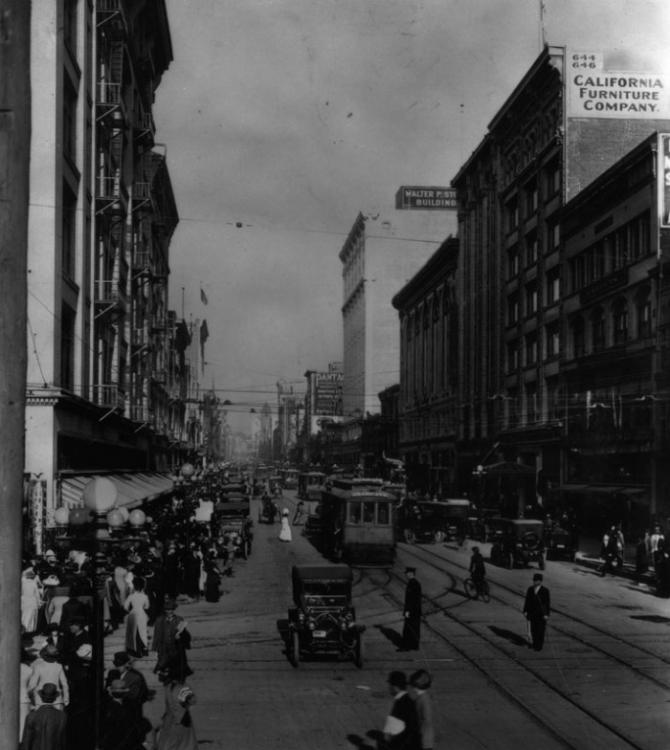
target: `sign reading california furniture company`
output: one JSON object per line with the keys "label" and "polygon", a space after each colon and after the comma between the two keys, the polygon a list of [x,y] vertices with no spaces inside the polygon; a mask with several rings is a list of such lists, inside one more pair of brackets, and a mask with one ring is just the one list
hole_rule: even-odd
{"label": "sign reading california furniture company", "polygon": [[670,117],[670,82],[667,76],[654,73],[626,72],[609,71],[604,68],[603,56],[599,53],[574,53],[567,55],[567,67],[565,75],[568,98],[568,117],[583,118],[655,119]]}
{"label": "sign reading california furniture company", "polygon": [[457,208],[455,189],[446,187],[401,186],[396,193],[396,209],[429,210],[453,210]]}

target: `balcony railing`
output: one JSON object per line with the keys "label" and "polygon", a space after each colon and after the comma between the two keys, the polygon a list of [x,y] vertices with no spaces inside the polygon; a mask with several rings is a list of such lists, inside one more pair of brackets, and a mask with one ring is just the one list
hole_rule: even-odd
{"label": "balcony railing", "polygon": [[117,384],[96,384],[92,386],[92,399],[95,404],[101,407],[109,409],[123,409],[125,401],[125,396]]}

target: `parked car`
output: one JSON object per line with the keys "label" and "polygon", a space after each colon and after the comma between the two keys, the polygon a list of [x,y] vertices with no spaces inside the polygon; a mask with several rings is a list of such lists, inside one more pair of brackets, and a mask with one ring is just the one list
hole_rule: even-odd
{"label": "parked car", "polygon": [[540,520],[528,519],[491,518],[488,522],[492,542],[490,557],[492,563],[510,568],[527,566],[532,562],[536,562],[540,570],[544,570],[545,564],[544,523]]}
{"label": "parked car", "polygon": [[574,542],[574,534],[569,530],[563,527],[556,522],[550,529],[545,529],[546,543],[546,559],[567,559],[571,561],[575,560],[577,549]]}
{"label": "parked car", "polygon": [[352,600],[352,569],[343,564],[330,565],[306,565],[294,566],[292,570],[293,605],[288,611],[288,638],[287,653],[292,664],[297,667],[300,661],[307,656],[324,655],[334,655],[340,658],[351,658],[358,667],[363,666],[363,653],[362,634],[365,628],[356,622],[356,615]]}
{"label": "parked car", "polygon": [[396,524],[398,538],[408,543],[424,542],[429,541],[440,542],[452,539],[464,539],[468,529],[468,520],[470,505],[468,499],[450,499],[442,501],[419,501],[406,499],[397,507]]}

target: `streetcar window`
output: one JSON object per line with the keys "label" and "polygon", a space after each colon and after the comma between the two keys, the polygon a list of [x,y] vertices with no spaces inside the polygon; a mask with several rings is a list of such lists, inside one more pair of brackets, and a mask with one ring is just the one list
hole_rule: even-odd
{"label": "streetcar window", "polygon": [[378,524],[385,525],[389,523],[389,503],[377,503],[377,514]]}
{"label": "streetcar window", "polygon": [[375,502],[363,502],[363,522],[366,523],[373,524],[375,521]]}
{"label": "streetcar window", "polygon": [[348,504],[349,506],[349,523],[357,524],[361,522],[361,504],[357,502],[352,502]]}

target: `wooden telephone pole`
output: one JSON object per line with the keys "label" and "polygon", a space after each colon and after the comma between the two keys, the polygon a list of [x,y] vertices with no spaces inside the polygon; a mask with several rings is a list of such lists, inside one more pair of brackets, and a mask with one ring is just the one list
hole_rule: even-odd
{"label": "wooden telephone pole", "polygon": [[0,443],[0,601],[0,747],[18,748],[19,723],[20,602],[23,474],[24,470],[24,439],[26,364],[27,248],[29,186],[30,123],[30,16],[31,4],[29,0],[0,0],[0,362],[0,423],[2,430]]}

